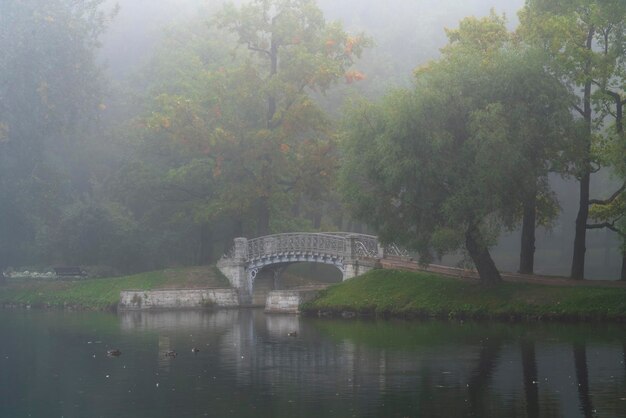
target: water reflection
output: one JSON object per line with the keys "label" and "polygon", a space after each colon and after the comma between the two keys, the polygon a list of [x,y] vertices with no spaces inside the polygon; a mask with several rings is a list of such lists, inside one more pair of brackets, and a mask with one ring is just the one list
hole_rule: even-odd
{"label": "water reflection", "polygon": [[527,338],[522,338],[520,342],[521,359],[523,372],[524,391],[525,397],[527,417],[530,418],[534,418],[539,417],[538,375],[534,341]]}
{"label": "water reflection", "polygon": [[147,331],[180,331],[187,330],[191,331],[199,329],[210,329],[216,331],[229,329],[233,323],[237,320],[238,310],[221,310],[210,313],[200,310],[187,310],[185,311],[152,311],[148,312],[138,311],[123,311],[118,314],[121,330],[133,333]]}
{"label": "water reflection", "polygon": [[467,383],[468,391],[470,415],[478,417],[485,416],[488,409],[486,404],[488,400],[489,390],[493,374],[497,367],[502,347],[502,342],[500,338],[487,338],[482,342],[478,358],[476,365],[469,378]]}
{"label": "water reflection", "polygon": [[[266,385],[272,397],[281,386],[306,387],[308,394],[300,394],[302,401],[328,398],[333,393],[343,400],[363,398],[365,405],[378,398],[376,415],[443,416],[501,416],[504,410],[508,416],[541,417],[564,416],[603,416],[593,405],[590,389],[586,343],[579,342],[587,338],[601,341],[602,345],[593,349],[599,369],[614,370],[618,356],[624,356],[624,343],[618,343],[620,336],[607,327],[596,329],[586,326],[516,326],[485,324],[332,321],[304,320],[294,316],[270,316],[251,310],[247,311],[222,311],[206,318],[204,313],[130,313],[148,318],[128,320],[121,318],[126,330],[132,331],[134,326],[157,331],[208,327],[220,336],[218,347],[220,362],[228,367],[238,385]],[[603,374],[595,376],[603,385],[602,394],[607,399],[604,416],[624,416],[621,395],[625,387],[626,373],[622,372],[623,378],[619,387],[606,388],[612,377]],[[573,338],[572,349],[568,355],[566,341]],[[606,339],[612,353],[606,357]],[[358,402],[349,411],[361,410]],[[288,337],[295,330],[297,338]],[[538,363],[544,368],[540,374]]]}
{"label": "water reflection", "polygon": [[580,406],[585,418],[593,417],[593,407],[589,392],[589,383],[586,348],[585,344],[576,341],[573,345],[574,362],[578,384],[578,391],[580,402]]}
{"label": "water reflection", "polygon": [[[323,417],[327,416],[390,417],[626,417],[626,369],[624,365],[626,330],[618,326],[513,325],[509,324],[383,321],[340,321],[299,318],[295,316],[266,315],[260,310],[228,310],[213,312],[125,312],[115,316],[100,314],[78,314],[0,311],[0,331],[4,338],[0,353],[0,416],[131,416],[136,417],[221,416]],[[120,358],[107,358],[104,354],[109,347],[122,349]],[[171,350],[178,351],[176,358],[163,354]]]}

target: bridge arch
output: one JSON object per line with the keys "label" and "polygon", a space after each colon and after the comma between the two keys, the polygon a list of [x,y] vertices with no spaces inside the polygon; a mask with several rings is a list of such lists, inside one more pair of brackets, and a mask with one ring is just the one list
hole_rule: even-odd
{"label": "bridge arch", "polygon": [[[253,306],[265,306],[268,297],[272,291],[289,290],[302,290],[304,285],[308,289],[319,286],[323,286],[337,283],[342,281],[343,273],[342,269],[334,263],[326,263],[303,261],[294,261],[294,262],[270,264],[258,267],[255,272],[254,270],[250,271],[251,278],[250,285],[251,298]],[[294,274],[306,279],[306,284],[293,277]]]}
{"label": "bridge arch", "polygon": [[384,257],[385,249],[379,242],[377,237],[370,235],[333,232],[331,233],[290,233],[269,235],[252,239],[242,238],[235,238],[233,248],[217,264],[218,268],[229,280],[232,286],[239,290],[241,304],[250,304],[252,296],[252,291],[257,274],[263,269],[276,268],[297,262],[308,262],[332,265],[338,268],[341,272],[343,281],[364,273],[375,267],[379,259]]}

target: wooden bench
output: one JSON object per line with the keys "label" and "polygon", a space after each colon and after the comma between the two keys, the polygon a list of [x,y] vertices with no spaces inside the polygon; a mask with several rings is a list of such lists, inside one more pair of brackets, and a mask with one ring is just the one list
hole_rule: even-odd
{"label": "wooden bench", "polygon": [[65,266],[61,267],[57,267],[53,268],[57,277],[86,277],[87,273],[79,267],[75,266]]}

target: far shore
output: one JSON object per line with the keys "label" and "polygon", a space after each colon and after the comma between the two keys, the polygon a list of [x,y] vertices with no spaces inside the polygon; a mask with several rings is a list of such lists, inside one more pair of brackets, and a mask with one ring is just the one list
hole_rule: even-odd
{"label": "far shore", "polygon": [[[455,277],[451,272],[405,271],[390,269],[376,269],[358,277],[333,285],[322,291],[317,298],[301,306],[301,314],[312,316],[354,317],[367,316],[405,318],[485,319],[511,321],[595,321],[626,322],[626,287],[623,282],[570,281],[565,279],[545,277],[541,279],[512,277],[495,286],[485,286],[466,274]],[[115,278],[64,280],[9,279],[0,288],[0,307],[115,311],[122,290],[194,289],[229,287],[228,280],[213,266],[203,266],[162,270]],[[307,285],[307,280],[290,278],[297,286]]]}

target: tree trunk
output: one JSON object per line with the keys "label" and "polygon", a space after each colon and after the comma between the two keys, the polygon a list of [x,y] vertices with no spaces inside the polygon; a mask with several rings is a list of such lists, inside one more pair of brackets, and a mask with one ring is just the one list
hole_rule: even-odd
{"label": "tree trunk", "polygon": [[322,214],[321,209],[317,210],[316,210],[313,216],[313,226],[314,230],[319,231],[319,230],[321,226]]}
{"label": "tree trunk", "polygon": [[211,260],[212,250],[211,233],[210,226],[206,224],[202,224],[200,227],[200,232],[198,253],[197,264],[200,265],[205,265],[210,264]]}
{"label": "tree trunk", "polygon": [[337,211],[339,212],[334,223],[336,228],[341,231],[345,230],[341,227],[343,227],[343,211]]}
{"label": "tree trunk", "polygon": [[[583,94],[583,105],[582,114],[585,124],[585,145],[584,154],[581,161],[582,167],[582,172],[580,176],[580,186],[579,209],[576,220],[575,227],[575,234],[573,254],[571,269],[571,278],[581,280],[584,278],[586,244],[586,235],[589,207],[591,164],[590,160],[591,154],[592,118],[591,93],[592,82],[590,78],[585,82]],[[586,43],[586,49],[591,51],[595,30],[592,26],[588,32]],[[590,77],[592,68],[592,63],[590,58],[586,63],[585,74]]]}
{"label": "tree trunk", "polygon": [[580,180],[580,188],[579,209],[578,214],[576,219],[575,230],[574,248],[571,271],[571,278],[581,280],[584,278],[585,263],[586,241],[587,222],[588,218],[589,208],[590,177],[590,173],[586,172]]}
{"label": "tree trunk", "polygon": [[[277,74],[278,70],[278,44],[275,39],[272,39],[271,42],[269,54],[270,58],[270,71],[269,76],[270,80]],[[276,100],[275,96],[271,92],[268,97],[267,122],[267,128],[272,129],[275,127],[273,123],[273,119],[275,115],[277,107]]]}
{"label": "tree trunk", "polygon": [[[258,199],[257,204],[257,236],[264,236],[269,234],[270,209],[269,208],[269,198],[265,196]],[[270,58],[270,68],[269,81],[278,73],[278,43],[273,37],[271,41],[269,54]],[[271,92],[267,99],[267,114],[266,119],[267,129],[271,130],[276,127],[273,120],[276,113],[277,107],[276,97]],[[268,169],[264,169],[261,175],[261,181],[269,181],[270,177],[266,171],[271,170],[272,159],[267,155],[264,157],[268,164]],[[276,22],[273,18],[272,25]]]}
{"label": "tree trunk", "polygon": [[[0,258],[0,285],[6,284],[6,278],[4,275],[5,263],[1,261],[3,259],[1,258]],[[3,257],[1,255],[0,256],[1,257]]]}
{"label": "tree trunk", "polygon": [[487,284],[497,283],[502,281],[500,274],[495,265],[479,231],[477,226],[471,223],[465,235],[466,241],[466,247],[472,260],[475,265],[482,283]]}
{"label": "tree trunk", "polygon": [[270,216],[269,202],[267,197],[260,197],[257,202],[257,236],[263,236],[268,235],[270,230],[269,226]]}
{"label": "tree trunk", "polygon": [[[622,102],[619,94],[616,101],[616,124],[618,135],[624,140],[623,112],[623,105],[626,104],[626,101]],[[622,264],[620,278],[621,281],[626,281],[626,237],[622,236],[623,241],[622,254]]]}
{"label": "tree trunk", "polygon": [[535,239],[536,217],[536,202],[537,200],[536,191],[533,190],[523,202],[523,214],[520,257],[520,262],[519,273],[526,274],[533,274],[534,270]]}
{"label": "tree trunk", "polygon": [[244,236],[243,225],[242,219],[238,217],[234,219],[233,220],[233,225],[232,230],[233,238],[243,237]]}
{"label": "tree trunk", "polygon": [[301,198],[297,198],[292,207],[292,215],[294,218],[298,218],[300,216],[301,208]]}

